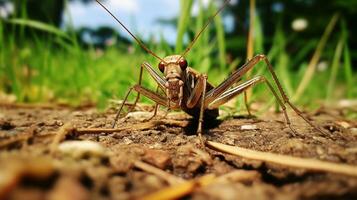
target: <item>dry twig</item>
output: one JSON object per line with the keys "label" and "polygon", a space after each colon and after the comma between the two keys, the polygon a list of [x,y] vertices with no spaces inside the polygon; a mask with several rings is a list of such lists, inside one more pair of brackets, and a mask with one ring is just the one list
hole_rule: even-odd
{"label": "dry twig", "polygon": [[31,104],[27,103],[8,103],[0,102],[0,107],[3,108],[7,108],[12,109],[10,108],[23,109],[44,109],[51,110],[70,109],[76,110],[80,109],[95,108],[96,105],[92,103],[89,103],[76,106],[71,106],[73,105],[62,103],[64,104],[55,104],[39,103],[35,103]]}
{"label": "dry twig", "polygon": [[27,141],[34,136],[36,129],[36,127],[34,126],[30,126],[25,132],[9,138],[5,140],[1,141],[0,142],[0,149],[5,148],[16,143],[22,142],[26,142]]}
{"label": "dry twig", "polygon": [[62,140],[64,140],[66,136],[74,131],[75,129],[71,123],[67,123],[60,128],[60,129],[55,135],[53,139],[52,143],[50,147],[50,152],[53,153],[56,151],[59,144]]}
{"label": "dry twig", "polygon": [[167,120],[161,120],[159,121],[150,121],[142,123],[128,125],[123,127],[111,129],[105,128],[88,128],[74,129],[75,133],[80,135],[83,134],[88,134],[105,133],[109,134],[110,133],[118,132],[126,130],[145,130],[161,125],[166,125],[175,126],[184,127],[188,125],[188,123],[187,121]]}

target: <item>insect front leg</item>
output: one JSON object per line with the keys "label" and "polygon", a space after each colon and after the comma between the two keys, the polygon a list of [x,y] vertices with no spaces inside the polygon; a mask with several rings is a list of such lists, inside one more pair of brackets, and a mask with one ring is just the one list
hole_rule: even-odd
{"label": "insect front leg", "polygon": [[205,78],[205,76],[201,75],[199,75],[198,79],[194,86],[188,99],[186,103],[186,107],[188,108],[192,108],[196,106],[196,105],[199,101],[200,97],[202,96],[203,88],[205,87],[204,84],[206,78],[206,82],[207,81],[207,77]]}
{"label": "insect front leg", "polygon": [[[157,103],[155,103],[155,106],[153,115],[148,119],[146,120],[148,121],[152,120],[157,114],[159,108],[159,104]],[[158,93],[159,91],[159,85],[156,89],[156,92],[154,93]]]}
{"label": "insect front leg", "polygon": [[133,90],[132,86],[128,91],[124,98],[124,99],[120,107],[117,112],[114,120],[112,126],[112,128],[115,128],[116,124],[116,123],[118,120],[121,112],[128,98],[128,97],[132,91]]}
{"label": "insect front leg", "polygon": [[200,74],[196,83],[192,86],[191,85],[192,90],[190,93],[190,95],[187,100],[186,105],[187,109],[191,109],[198,105],[199,103],[200,107],[198,117],[198,124],[197,133],[202,143],[203,144],[204,144],[202,136],[202,129],[203,117],[205,108],[204,104],[206,93],[207,79],[207,75],[205,74]]}
{"label": "insect front leg", "polygon": [[132,89],[148,98],[152,100],[159,105],[165,106],[166,108],[167,104],[167,98],[160,95],[155,92],[145,88],[140,85],[136,85],[132,87]]}
{"label": "insect front leg", "polygon": [[203,85],[201,101],[200,110],[199,121],[198,128],[197,132],[199,136],[202,143],[204,144],[202,136],[202,131],[203,115],[205,107],[204,103],[205,101],[206,91],[207,79],[207,75],[205,74],[202,75],[203,79],[203,83],[202,83]]}
{"label": "insect front leg", "polygon": [[[141,86],[143,73],[143,70],[146,69],[146,70],[155,81],[161,89],[165,89],[165,86],[166,80],[165,80],[155,71],[151,65],[146,62],[145,62],[141,65],[138,83],[137,85]],[[113,123],[112,128],[115,128],[116,123],[125,104],[127,100],[129,95],[135,87],[135,86],[131,88],[130,88],[125,97],[123,102],[120,107],[116,115],[115,119]],[[126,113],[128,113],[132,112],[140,98],[140,92],[138,92],[137,96],[132,106],[128,112]]]}

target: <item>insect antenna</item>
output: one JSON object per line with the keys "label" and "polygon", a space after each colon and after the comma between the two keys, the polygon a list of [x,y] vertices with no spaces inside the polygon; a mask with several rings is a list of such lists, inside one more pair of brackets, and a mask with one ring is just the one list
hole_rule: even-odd
{"label": "insect antenna", "polygon": [[163,59],[153,52],[147,47],[145,46],[143,42],[136,37],[117,17],[98,0],[95,1],[103,8],[118,22],[130,35],[142,48],[150,54],[152,55],[161,61],[165,63],[166,63]]}
{"label": "insect antenna", "polygon": [[179,60],[184,57],[188,53],[199,38],[206,29],[208,26],[221,11],[227,6],[230,1],[231,0],[226,0],[222,6],[217,10],[215,14],[210,17],[207,22],[201,30],[202,31],[198,32],[192,41],[181,56]]}

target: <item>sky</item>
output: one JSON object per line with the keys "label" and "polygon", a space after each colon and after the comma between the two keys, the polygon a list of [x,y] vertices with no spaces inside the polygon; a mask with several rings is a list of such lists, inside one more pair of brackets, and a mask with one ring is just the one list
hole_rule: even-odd
{"label": "sky", "polygon": [[[107,0],[102,3],[118,17],[135,35],[139,35],[144,40],[152,36],[155,38],[159,39],[161,35],[170,43],[174,45],[176,38],[176,30],[174,26],[161,25],[156,21],[160,19],[171,19],[178,16],[179,10],[179,0]],[[127,35],[112,17],[94,1],[91,3],[85,5],[77,1],[73,1],[69,3],[67,14],[64,15],[64,24],[73,24],[75,28],[85,27],[96,28],[102,26],[109,26],[116,29],[125,35]],[[192,14],[195,15],[198,11],[198,6],[197,2],[193,5]],[[227,18],[223,20],[227,26],[233,24],[231,19]],[[211,0],[202,0],[204,5],[208,5]]]}

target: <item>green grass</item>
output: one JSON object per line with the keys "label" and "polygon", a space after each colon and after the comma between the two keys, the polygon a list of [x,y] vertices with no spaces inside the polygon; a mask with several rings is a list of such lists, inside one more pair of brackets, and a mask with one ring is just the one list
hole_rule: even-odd
{"label": "green grass", "polygon": [[[15,94],[18,102],[47,102],[66,103],[77,105],[86,102],[93,102],[102,107],[108,104],[108,99],[123,97],[129,87],[137,82],[140,66],[143,61],[147,61],[156,68],[158,61],[135,45],[135,52],[129,53],[125,48],[109,47],[104,52],[93,48],[85,49],[81,48],[72,33],[64,32],[51,25],[24,19],[14,19],[6,22],[0,21],[0,93]],[[340,35],[339,41],[330,41],[321,32],[321,37],[303,44],[297,52],[289,53],[288,46],[294,43],[294,35],[287,36],[278,22],[273,40],[272,46],[264,50],[264,30],[260,18],[256,16],[255,24],[254,53],[262,53],[268,56],[285,90],[290,97],[295,96],[294,101],[299,104],[308,105],[321,99],[326,99],[330,102],[344,98],[357,98],[357,92],[354,86],[356,82],[353,78],[351,59],[347,42],[348,30],[342,21],[335,21],[342,24],[339,28],[328,26],[328,30],[332,29]],[[236,58],[232,63],[226,63],[226,41],[221,17],[217,17],[207,30],[201,37],[187,56],[190,66],[203,73],[207,73],[210,81],[215,85],[224,80],[238,65],[245,57]],[[218,9],[212,2],[206,10],[201,8],[197,17],[190,17],[189,13],[192,8],[192,0],[188,1],[181,0],[181,13],[178,24],[177,46],[173,49],[162,39],[158,44],[149,42],[148,46],[161,57],[174,53],[179,55],[186,47],[185,38],[192,39],[192,33],[197,33],[205,23],[211,14]],[[35,37],[30,41],[10,35],[4,35],[4,23],[10,24],[14,27],[30,27],[51,34],[45,40]],[[270,106],[274,101],[272,96],[265,86],[258,86],[253,92],[252,101],[265,101]],[[332,64],[324,71],[308,71],[311,67],[315,68],[321,58],[311,61],[309,55],[314,49],[322,56],[326,62]],[[260,63],[253,71],[252,75],[262,74],[271,79],[267,69]],[[145,73],[143,84],[155,90],[156,86],[154,81]],[[328,50],[317,44],[320,39],[325,43],[330,42],[335,44],[335,50]],[[335,51],[331,57],[326,52]],[[301,95],[296,96],[299,86]],[[19,44],[19,40],[27,42]],[[308,80],[305,80],[308,72]],[[302,87],[302,83],[308,85]]]}

